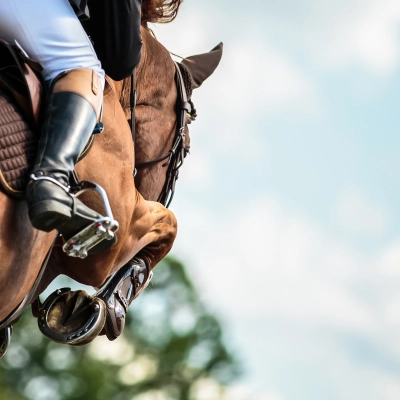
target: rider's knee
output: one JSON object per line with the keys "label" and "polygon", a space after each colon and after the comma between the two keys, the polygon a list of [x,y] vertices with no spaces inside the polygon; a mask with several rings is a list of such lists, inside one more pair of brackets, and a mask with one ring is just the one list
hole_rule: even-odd
{"label": "rider's knee", "polygon": [[71,70],[61,75],[56,81],[53,91],[54,93],[61,92],[74,92],[85,98],[92,106],[99,120],[103,99],[103,91],[104,83],[102,77],[93,70],[86,68],[80,68]]}

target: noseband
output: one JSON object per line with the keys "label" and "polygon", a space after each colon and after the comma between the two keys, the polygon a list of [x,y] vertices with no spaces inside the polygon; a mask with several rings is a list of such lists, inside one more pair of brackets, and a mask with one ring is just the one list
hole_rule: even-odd
{"label": "noseband", "polygon": [[[178,95],[177,100],[177,121],[175,135],[173,144],[170,150],[165,154],[153,160],[136,164],[135,167],[136,170],[146,168],[157,164],[165,160],[161,167],[168,167],[165,183],[157,201],[168,208],[174,196],[176,182],[178,178],[180,166],[181,167],[188,152],[185,141],[185,130],[187,119],[187,115],[191,115],[192,108],[188,100],[183,77],[178,65],[174,60],[175,68],[175,81]],[[136,92],[134,88],[134,78],[132,78],[131,97],[131,126],[133,141],[134,139],[134,108],[136,104]]]}

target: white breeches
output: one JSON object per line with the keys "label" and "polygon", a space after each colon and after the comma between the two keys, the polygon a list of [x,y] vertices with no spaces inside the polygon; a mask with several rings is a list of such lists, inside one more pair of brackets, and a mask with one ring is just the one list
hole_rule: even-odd
{"label": "white breeches", "polygon": [[77,68],[86,68],[94,70],[100,77],[104,85],[105,74],[97,57],[91,43],[68,1],[69,0],[0,0],[0,38],[4,39],[13,44],[17,41],[30,58],[41,63],[44,69],[42,73],[45,80],[52,79],[62,72]]}

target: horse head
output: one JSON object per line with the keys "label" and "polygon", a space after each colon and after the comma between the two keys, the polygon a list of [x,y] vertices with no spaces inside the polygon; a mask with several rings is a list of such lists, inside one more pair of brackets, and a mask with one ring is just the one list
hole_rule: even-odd
{"label": "horse head", "polygon": [[[180,166],[190,147],[190,139],[188,125],[196,116],[196,111],[191,100],[193,90],[198,88],[216,69],[221,59],[223,46],[222,42],[208,53],[188,57],[175,65],[168,51],[145,30],[142,58],[137,70],[138,92],[136,119],[136,127],[137,133],[135,147],[137,174],[135,178],[135,184],[140,193],[148,200],[159,200],[164,204],[168,201],[168,197],[172,193],[166,193],[166,180],[171,179],[171,175],[177,174]],[[190,112],[185,113],[185,119],[183,123],[184,153],[180,160],[175,167],[170,165],[179,149],[174,149],[174,132],[179,130],[179,108],[185,100],[189,103]],[[184,101],[177,88],[177,84],[174,79],[175,74],[181,75],[184,88]],[[162,54],[162,62],[158,61]],[[157,60],[153,57],[157,53]]]}

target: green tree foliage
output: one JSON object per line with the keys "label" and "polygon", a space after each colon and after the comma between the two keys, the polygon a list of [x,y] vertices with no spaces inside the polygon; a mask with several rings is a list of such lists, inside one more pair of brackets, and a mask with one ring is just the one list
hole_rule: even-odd
{"label": "green tree foliage", "polygon": [[15,327],[11,345],[7,355],[0,362],[0,400],[138,400],[197,400],[200,386],[206,384],[219,388],[235,379],[239,372],[237,364],[223,344],[221,327],[216,318],[208,313],[199,298],[181,263],[169,256],[156,268],[153,281],[142,295],[132,304],[124,334],[114,342],[110,342],[104,337],[98,337],[90,345],[79,347],[56,344],[41,335],[37,327],[37,322],[28,309]]}

